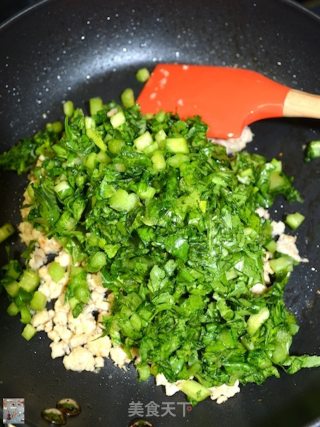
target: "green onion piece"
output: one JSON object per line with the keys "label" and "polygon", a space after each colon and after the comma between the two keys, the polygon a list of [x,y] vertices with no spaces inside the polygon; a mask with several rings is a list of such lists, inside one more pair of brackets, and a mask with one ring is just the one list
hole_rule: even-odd
{"label": "green onion piece", "polygon": [[91,129],[95,129],[95,121],[92,117],[88,116],[85,116],[84,121],[85,119],[85,128],[86,130]]}
{"label": "green onion piece", "polygon": [[75,295],[78,301],[83,302],[81,303],[86,303],[89,301],[90,297],[90,292],[88,288],[87,284],[79,284],[75,289]]}
{"label": "green onion piece", "polygon": [[122,140],[116,139],[112,139],[108,141],[108,148],[111,154],[116,154],[120,153],[125,144],[126,143]]}
{"label": "green onion piece", "polygon": [[146,155],[150,155],[155,152],[155,151],[159,149],[159,146],[157,142],[155,142],[153,143],[147,147],[145,148],[144,152]]}
{"label": "green onion piece", "polygon": [[21,322],[25,324],[30,323],[31,319],[31,314],[29,310],[26,306],[24,306],[20,308]]}
{"label": "green onion piece", "polygon": [[50,132],[58,133],[62,132],[63,128],[63,124],[59,121],[55,121],[57,122],[47,123],[46,125],[46,129]]}
{"label": "green onion piece", "polygon": [[19,283],[21,288],[28,292],[33,292],[39,286],[40,280],[39,276],[38,275],[35,271],[29,270],[25,270],[22,275]]}
{"label": "green onion piece", "polygon": [[155,136],[155,139],[158,143],[165,140],[167,137],[167,136],[164,130],[162,129],[158,131]]}
{"label": "green onion piece", "polygon": [[58,157],[67,158],[68,154],[67,155],[67,150],[63,148],[63,147],[58,144],[54,144],[52,147],[53,151],[57,154]]}
{"label": "green onion piece", "polygon": [[134,144],[137,150],[137,151],[142,152],[153,143],[153,140],[151,135],[150,132],[147,131],[141,135],[134,140]]}
{"label": "green onion piece", "polygon": [[101,270],[101,268],[105,266],[107,261],[106,258],[106,256],[104,252],[99,251],[89,257],[88,261],[87,270],[92,273],[93,273],[97,272]]}
{"label": "green onion piece", "polygon": [[124,124],[126,121],[124,113],[121,111],[119,111],[119,112],[115,114],[110,118],[110,122],[113,128],[117,128]]}
{"label": "green onion piece", "polygon": [[96,158],[99,163],[106,164],[110,163],[111,161],[110,157],[105,153],[107,152],[101,151],[97,154]]}
{"label": "green onion piece", "polygon": [[19,288],[19,283],[15,281],[12,282],[8,284],[4,285],[4,287],[6,291],[9,296],[14,297],[18,294]]}
{"label": "green onion piece", "polygon": [[37,331],[36,330],[31,324],[27,324],[24,328],[22,334],[21,334],[23,338],[24,338],[28,341],[35,335]]}
{"label": "green onion piece", "polygon": [[95,168],[97,161],[97,154],[93,152],[92,151],[85,159],[85,165],[89,170],[93,170]]}
{"label": "green onion piece", "polygon": [[150,75],[150,73],[147,68],[142,68],[138,70],[136,74],[136,78],[139,82],[143,83],[147,81],[149,79]]}
{"label": "green onion piece", "polygon": [[47,302],[47,298],[46,297],[43,293],[39,291],[35,291],[35,292],[30,302],[30,308],[33,310],[38,311],[42,311],[45,307]]}
{"label": "green onion piece", "polygon": [[18,307],[15,303],[16,302],[11,302],[9,306],[7,308],[7,314],[10,316],[16,316],[19,312],[20,311]]}
{"label": "green onion piece", "polygon": [[63,109],[65,116],[70,117],[73,115],[74,109],[74,105],[72,101],[70,99],[63,104]]}
{"label": "green onion piece", "polygon": [[54,261],[50,263],[48,267],[48,272],[50,276],[54,282],[58,282],[63,278],[65,274],[65,270],[58,262]]}
{"label": "green onion piece", "polygon": [[272,253],[276,252],[277,245],[275,241],[273,240],[272,240],[266,245],[266,249],[270,252]]}
{"label": "green onion piece", "polygon": [[284,273],[286,273],[293,270],[293,259],[288,256],[282,256],[280,257],[275,259],[271,259],[269,262],[271,268],[275,274]]}
{"label": "green onion piece", "polygon": [[115,162],[114,167],[117,172],[124,172],[126,171],[126,167],[125,164],[121,163],[116,163]]}
{"label": "green onion piece", "polygon": [[292,229],[295,230],[301,225],[305,218],[301,213],[297,212],[292,214],[287,215],[287,216],[285,220],[286,224]]}
{"label": "green onion piece", "polygon": [[67,197],[73,194],[73,191],[71,187],[67,181],[60,181],[54,188],[55,191],[59,196],[62,200]]}
{"label": "green onion piece", "polygon": [[259,312],[250,316],[247,322],[247,330],[249,334],[251,336],[255,334],[265,321],[269,318],[270,314],[270,313],[267,307],[263,307]]}
{"label": "green onion piece", "polygon": [[161,171],[165,169],[166,167],[166,163],[165,159],[163,155],[160,151],[156,151],[151,158],[153,165],[154,170],[159,171]]}
{"label": "green onion piece", "polygon": [[6,223],[0,227],[0,243],[7,239],[9,237],[13,234],[15,230],[13,226],[9,223]]}
{"label": "green onion piece", "polygon": [[131,210],[137,205],[138,199],[137,195],[133,193],[129,194],[126,190],[120,189],[114,193],[110,199],[110,207],[116,210],[117,211],[129,211]]}
{"label": "green onion piece", "polygon": [[106,145],[103,141],[101,136],[93,129],[92,128],[88,128],[86,131],[87,136],[89,137],[100,150],[105,151],[107,150],[107,146]]}
{"label": "green onion piece", "polygon": [[197,382],[193,380],[185,380],[187,381],[182,381],[179,386],[180,390],[182,391],[192,400],[199,402],[205,399],[209,396],[210,396],[210,390]]}
{"label": "green onion piece", "polygon": [[135,102],[134,93],[132,89],[130,88],[128,88],[124,90],[121,95],[121,101],[124,107],[127,108],[134,106]]}
{"label": "green onion piece", "polygon": [[207,205],[207,201],[205,200],[200,200],[199,203],[199,209],[200,209],[202,213],[206,213]]}
{"label": "green onion piece", "polygon": [[305,155],[305,161],[309,162],[310,161],[316,158],[319,158],[320,156],[320,140],[315,140],[317,141],[312,141],[308,143],[306,148]]}
{"label": "green onion piece", "polygon": [[137,369],[139,376],[139,380],[144,381],[145,381],[149,378],[150,374],[150,369],[149,365],[145,364],[139,364],[138,366],[137,364]]}
{"label": "green onion piece", "polygon": [[72,310],[79,304],[79,300],[75,297],[73,297],[68,300],[69,305]]}
{"label": "green onion piece", "polygon": [[286,181],[284,177],[280,175],[280,172],[276,171],[271,172],[270,176],[269,187],[270,191],[274,192],[275,191],[281,191],[281,189],[285,187],[286,183]]}
{"label": "green onion piece", "polygon": [[179,168],[182,164],[190,161],[190,157],[188,155],[184,154],[176,154],[168,159],[167,162],[170,166],[175,168]]}
{"label": "green onion piece", "polygon": [[180,153],[185,154],[189,153],[189,150],[186,139],[182,137],[178,137],[174,138],[167,138],[166,141],[166,150],[172,153]]}
{"label": "green onion piece", "polygon": [[153,187],[149,186],[145,183],[141,182],[138,186],[137,193],[140,199],[147,200],[148,200],[153,198],[156,192],[156,189]]}
{"label": "green onion piece", "polygon": [[89,107],[90,115],[92,116],[94,115],[103,108],[103,102],[101,98],[99,97],[94,97],[89,100]]}
{"label": "green onion piece", "polygon": [[166,113],[163,111],[158,112],[155,116],[155,120],[156,118],[157,122],[161,123],[165,121],[166,117]]}

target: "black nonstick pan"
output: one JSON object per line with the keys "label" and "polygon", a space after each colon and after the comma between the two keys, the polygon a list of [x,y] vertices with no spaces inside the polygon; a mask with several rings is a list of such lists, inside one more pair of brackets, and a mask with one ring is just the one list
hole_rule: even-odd
{"label": "black nonstick pan", "polygon": [[[170,2],[157,0],[46,0],[0,27],[0,151],[7,149],[21,137],[31,134],[48,122],[62,117],[61,102],[69,98],[82,107],[90,97],[100,95],[106,100],[116,98],[124,87],[138,88],[134,75],[141,66],[153,67],[158,61],[226,65],[252,68],[292,87],[320,94],[320,20],[292,2],[276,0],[197,0],[174,0]],[[7,303],[2,294],[0,301],[0,398],[25,398],[26,423],[33,426],[45,426],[39,414],[43,408],[53,406],[61,397],[72,397],[82,405],[82,415],[67,422],[69,427],[110,426],[128,426],[132,420],[129,409],[140,401],[143,408],[151,401],[163,406],[170,401],[174,408],[174,415],[146,418],[155,426],[282,427],[320,426],[320,382],[320,369],[304,370],[293,376],[284,375],[279,379],[270,379],[262,386],[248,385],[235,397],[221,406],[208,400],[183,412],[184,397],[180,393],[168,398],[152,381],[138,384],[134,368],[122,373],[108,360],[100,374],[67,372],[59,359],[51,360],[48,341],[41,333],[28,343],[21,338],[19,320],[7,317],[5,310]],[[295,270],[287,287],[286,302],[298,318],[301,328],[294,341],[292,352],[320,354],[320,214],[320,164],[318,160],[308,164],[304,163],[303,145],[310,140],[320,138],[320,121],[278,119],[260,122],[251,127],[256,137],[248,149],[264,154],[269,158],[281,156],[286,172],[296,176],[296,185],[304,197],[304,204],[295,207],[308,217],[298,232],[298,244],[301,254],[309,258],[309,263],[300,265]],[[0,172],[0,224],[7,221],[17,224],[19,220],[18,208],[26,178]],[[286,213],[287,205],[280,200],[274,209],[273,217],[280,218]],[[13,238],[10,242],[16,252],[20,249]],[[5,263],[5,252],[2,246],[0,263]]]}

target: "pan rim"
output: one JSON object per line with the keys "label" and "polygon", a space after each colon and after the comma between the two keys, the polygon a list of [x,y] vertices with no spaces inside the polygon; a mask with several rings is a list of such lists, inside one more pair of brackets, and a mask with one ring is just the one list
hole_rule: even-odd
{"label": "pan rim", "polygon": [[[15,24],[15,22],[32,12],[34,10],[42,7],[47,4],[55,2],[57,0],[40,0],[39,2],[23,9],[19,12],[4,20],[0,25],[0,35],[1,37],[1,32],[6,30],[10,25]],[[293,0],[281,0],[281,5],[288,6],[308,16],[319,23],[320,23],[320,15],[319,15]]]}

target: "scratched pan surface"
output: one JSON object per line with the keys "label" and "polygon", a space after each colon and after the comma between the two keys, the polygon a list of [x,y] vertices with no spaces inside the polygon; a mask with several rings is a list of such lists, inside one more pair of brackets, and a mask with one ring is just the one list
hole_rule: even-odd
{"label": "scratched pan surface", "polygon": [[[61,117],[61,100],[72,99],[80,106],[91,96],[100,95],[105,99],[116,98],[123,88],[130,86],[138,90],[134,77],[135,70],[142,66],[152,67],[157,61],[233,65],[252,68],[291,86],[320,93],[320,62],[319,47],[320,23],[317,18],[291,3],[277,0],[214,0],[183,1],[135,0],[56,0],[43,2],[0,28],[0,151],[6,149],[19,138],[32,133],[47,121]],[[315,425],[320,413],[320,369],[306,370],[294,376],[282,376],[280,380],[271,379],[261,386],[249,385],[243,388],[241,393],[221,407],[207,400],[183,416],[181,402],[185,401],[181,394],[168,398],[152,382],[138,383],[133,368],[125,372],[117,370],[109,361],[99,374],[65,372],[61,360],[51,360],[48,341],[41,333],[28,344],[20,337],[21,323],[5,314],[6,301],[0,297],[0,397],[24,397],[28,425],[42,426],[40,411],[62,397],[73,397],[81,403],[83,410],[79,418],[67,421],[70,426],[127,426],[130,420],[128,410],[130,402],[142,402],[143,407],[151,401],[161,405],[171,400],[175,415],[149,418],[155,426],[211,426],[230,427],[299,426]],[[308,216],[298,232],[298,242],[301,253],[311,261],[297,267],[287,288],[286,297],[288,305],[297,315],[301,328],[292,348],[297,353],[320,353],[320,297],[317,293],[320,276],[319,246],[320,240],[320,161],[304,164],[302,147],[308,140],[320,137],[320,122],[304,120],[275,120],[254,124],[253,129],[256,136],[249,149],[272,157],[281,154],[286,171],[296,176],[296,184],[305,199],[303,206],[293,206]],[[10,173],[0,173],[0,224],[6,221],[19,222],[18,205],[26,181]],[[286,203],[282,209],[280,200],[274,216],[280,218],[288,209]],[[5,260],[4,248],[1,248],[1,263]],[[10,243],[18,251],[14,238]]]}

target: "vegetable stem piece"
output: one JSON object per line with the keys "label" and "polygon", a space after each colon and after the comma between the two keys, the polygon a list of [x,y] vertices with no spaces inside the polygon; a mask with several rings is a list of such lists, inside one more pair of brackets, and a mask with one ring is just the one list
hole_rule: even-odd
{"label": "vegetable stem piece", "polygon": [[301,213],[297,212],[292,214],[287,215],[287,216],[285,220],[286,224],[292,229],[295,230],[301,225],[305,218]]}
{"label": "vegetable stem piece", "polygon": [[175,138],[167,138],[166,141],[166,148],[169,152],[174,153],[180,153],[185,154],[189,153],[189,150],[186,139],[182,137],[177,137]]}
{"label": "vegetable stem piece", "polygon": [[27,324],[24,328],[22,333],[22,337],[26,339],[27,341],[31,340],[31,338],[35,335],[37,331],[36,330],[31,324]]}
{"label": "vegetable stem piece", "polygon": [[70,99],[63,104],[63,109],[64,113],[67,117],[71,117],[73,115],[74,109],[74,105],[72,101]]}
{"label": "vegetable stem piece", "polygon": [[11,236],[15,231],[14,227],[10,223],[6,223],[0,227],[0,243],[2,242]]}
{"label": "vegetable stem piece", "polygon": [[209,396],[210,396],[210,390],[199,383],[193,380],[185,380],[187,381],[182,381],[179,385],[179,387],[190,399],[194,401],[199,402],[205,399]]}
{"label": "vegetable stem piece", "polygon": [[126,121],[124,113],[121,111],[119,111],[119,112],[113,115],[110,119],[111,124],[113,128],[117,128],[124,124]]}
{"label": "vegetable stem piece", "polygon": [[317,141],[312,141],[308,143],[306,148],[305,155],[305,161],[307,161],[308,162],[320,157],[320,140],[315,140]]}
{"label": "vegetable stem piece", "polygon": [[47,300],[45,295],[41,292],[36,290],[30,302],[30,308],[33,310],[37,311],[41,311],[45,308]]}
{"label": "vegetable stem piece", "polygon": [[103,102],[101,98],[99,97],[94,97],[89,100],[89,107],[90,115],[92,116],[96,114],[97,114],[97,112],[101,110],[103,106]]}
{"label": "vegetable stem piece", "polygon": [[128,88],[124,90],[121,95],[121,101],[124,107],[127,108],[133,107],[135,103],[134,94],[132,89],[130,88]]}
{"label": "vegetable stem piece", "polygon": [[254,335],[262,325],[269,317],[270,313],[267,307],[263,307],[257,314],[252,314],[249,318],[247,323],[247,327],[249,335]]}
{"label": "vegetable stem piece", "polygon": [[150,73],[147,68],[142,68],[138,70],[136,74],[136,78],[139,82],[143,83],[147,81],[149,79],[150,75]]}
{"label": "vegetable stem piece", "polygon": [[25,270],[22,275],[19,284],[21,288],[28,292],[33,292],[39,286],[40,280],[38,275],[35,271],[29,270]]}

